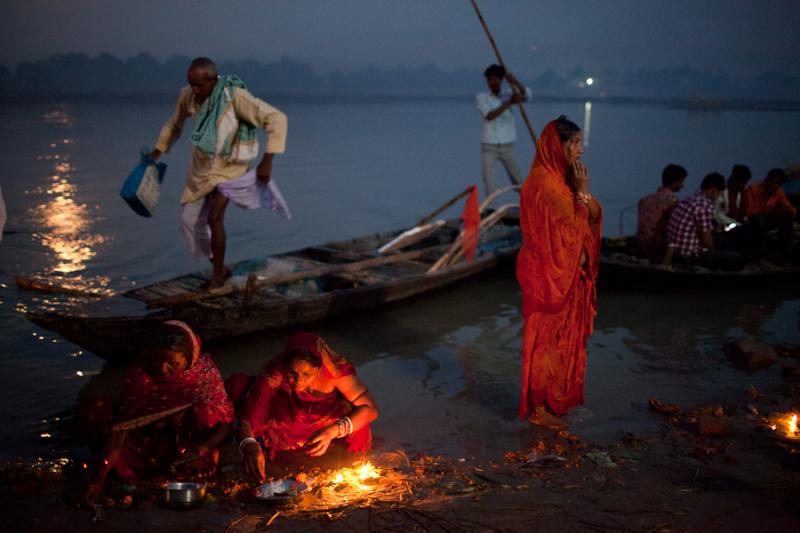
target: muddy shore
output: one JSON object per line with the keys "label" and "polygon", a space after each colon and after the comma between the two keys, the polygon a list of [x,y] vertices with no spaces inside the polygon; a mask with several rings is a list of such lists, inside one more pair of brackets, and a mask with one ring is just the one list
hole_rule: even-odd
{"label": "muddy shore", "polygon": [[798,410],[798,385],[790,384],[791,397],[767,396],[754,389],[742,391],[741,397],[727,405],[685,406],[654,403],[652,415],[660,421],[659,431],[648,434],[621,433],[614,445],[599,447],[565,431],[534,429],[534,445],[524,450],[510,450],[496,461],[477,462],[469,459],[426,455],[409,450],[376,450],[370,458],[387,476],[405,485],[386,498],[364,496],[320,510],[302,497],[281,507],[254,501],[249,497],[251,482],[242,475],[233,446],[224,449],[225,466],[210,486],[209,497],[199,509],[175,510],[159,508],[153,500],[153,486],[132,487],[113,483],[108,487],[103,520],[93,521],[94,511],[80,508],[78,503],[86,472],[78,464],[68,464],[7,462],[0,469],[3,521],[17,531],[148,531],[342,531],[792,531],[796,531],[800,513],[800,435],[788,433],[779,417]]}

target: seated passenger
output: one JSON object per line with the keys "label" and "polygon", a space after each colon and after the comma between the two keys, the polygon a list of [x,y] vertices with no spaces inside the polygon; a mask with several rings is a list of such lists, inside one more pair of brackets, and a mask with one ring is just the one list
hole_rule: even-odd
{"label": "seated passenger", "polygon": [[641,199],[638,203],[638,219],[636,239],[643,256],[653,258],[659,258],[663,256],[665,251],[666,227],[670,214],[678,202],[676,193],[682,189],[687,173],[683,167],[673,164],[666,166],[662,172],[662,185],[656,192]]}
{"label": "seated passenger", "polygon": [[[371,446],[370,424],[379,414],[374,399],[365,384],[359,380],[353,366],[329,347],[319,336],[309,333],[299,333],[290,338],[283,352],[269,360],[259,376],[254,379],[244,399],[239,429],[240,449],[244,457],[244,471],[261,479],[265,478],[265,453],[271,460],[283,452],[297,451],[306,456],[321,457],[338,438],[347,445],[347,451],[354,453],[367,451]],[[230,377],[229,384],[237,377],[242,380],[247,377],[239,375]],[[242,390],[242,382],[232,387]]]}
{"label": "seated passenger", "polygon": [[235,409],[226,392],[219,370],[211,358],[200,351],[200,340],[184,322],[173,320],[163,323],[157,335],[142,352],[135,365],[128,371],[123,384],[118,411],[112,419],[110,400],[96,400],[88,408],[89,427],[105,442],[98,474],[85,492],[85,502],[92,504],[101,492],[107,475],[112,470],[119,478],[128,482],[171,474],[178,478],[195,478],[209,476],[215,472],[219,456],[219,447],[232,430]]}
{"label": "seated passenger", "polygon": [[762,256],[766,254],[766,232],[776,227],[779,231],[778,252],[780,260],[787,260],[790,256],[792,241],[793,221],[796,211],[784,193],[781,186],[786,176],[785,172],[778,167],[769,171],[766,178],[762,182],[749,186],[744,192],[744,211],[749,222],[757,231],[759,247],[759,251]]}
{"label": "seated passenger", "polygon": [[725,250],[715,250],[712,239],[714,202],[719,195],[725,192],[725,180],[720,173],[712,173],[704,177],[700,190],[693,195],[679,202],[671,214],[667,226],[667,239],[672,252],[670,256],[675,260],[689,264],[695,264],[712,269],[737,270],[742,268],[742,257],[738,252]]}
{"label": "seated passenger", "polygon": [[751,171],[746,165],[736,164],[733,168],[727,182],[727,190],[724,194],[720,194],[715,202],[714,222],[724,229],[732,224],[739,225],[745,221],[744,204],[743,200],[744,192],[746,186],[751,177]]}
{"label": "seated passenger", "polygon": [[732,249],[742,254],[744,262],[748,262],[758,256],[756,248],[756,232],[747,222],[744,210],[744,190],[751,177],[751,171],[747,166],[740,164],[735,164],[727,181],[727,190],[718,196],[715,201],[714,222],[718,231],[715,235],[715,247],[723,249]]}

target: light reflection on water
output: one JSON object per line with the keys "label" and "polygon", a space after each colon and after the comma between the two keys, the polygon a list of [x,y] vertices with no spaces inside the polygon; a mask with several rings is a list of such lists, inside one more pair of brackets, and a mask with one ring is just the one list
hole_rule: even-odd
{"label": "light reflection on water", "polygon": [[[53,168],[54,174],[49,177],[49,184],[28,192],[38,197],[42,196],[45,201],[29,209],[27,215],[31,223],[41,229],[33,234],[34,239],[53,252],[55,259],[46,273],[69,278],[67,285],[74,288],[84,286],[96,285],[107,286],[109,279],[104,276],[97,276],[90,280],[84,278],[80,273],[86,269],[88,263],[97,255],[99,247],[110,238],[93,230],[97,216],[96,211],[86,204],[77,202],[78,187],[73,181],[73,175],[77,170],[70,162],[70,153],[63,148],[60,152],[45,154],[39,158],[48,161],[55,161]],[[48,121],[67,126],[71,125],[71,119],[68,113],[58,110],[45,116]],[[71,139],[65,138],[59,143],[50,143],[49,147],[55,150],[72,143]]]}

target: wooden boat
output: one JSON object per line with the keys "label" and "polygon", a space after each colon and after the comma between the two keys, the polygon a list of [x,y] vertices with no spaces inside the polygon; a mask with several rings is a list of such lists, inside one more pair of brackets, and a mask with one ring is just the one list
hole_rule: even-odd
{"label": "wooden boat", "polygon": [[740,271],[729,272],[709,269],[698,266],[674,264],[669,268],[639,256],[634,237],[602,238],[601,248],[599,284],[606,287],[614,287],[658,289],[703,288],[731,288],[752,286],[784,285],[788,287],[796,285],[800,275],[800,267],[765,264],[760,266],[748,265]]}
{"label": "wooden boat", "polygon": [[296,250],[264,258],[248,260],[232,265],[233,277],[222,289],[203,289],[209,278],[208,272],[196,272],[79,305],[67,311],[30,310],[26,315],[28,319],[109,360],[122,362],[134,358],[159,323],[169,319],[184,320],[205,340],[302,325],[353,312],[408,300],[477,275],[515,257],[521,241],[518,207],[509,205],[497,210],[485,209],[486,216],[482,221],[477,255],[471,263],[460,258],[461,221],[455,220],[424,225],[423,231],[390,231]]}

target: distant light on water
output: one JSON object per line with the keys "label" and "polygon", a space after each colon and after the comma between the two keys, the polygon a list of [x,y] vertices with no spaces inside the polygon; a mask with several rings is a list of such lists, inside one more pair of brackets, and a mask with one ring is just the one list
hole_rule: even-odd
{"label": "distant light on water", "polygon": [[584,147],[588,147],[589,143],[590,132],[591,126],[591,118],[592,104],[590,101],[586,101],[584,105],[584,118],[583,125],[582,140]]}

